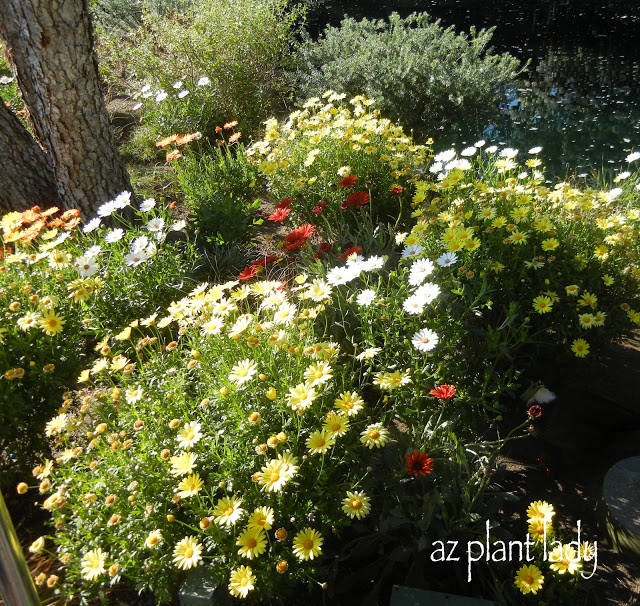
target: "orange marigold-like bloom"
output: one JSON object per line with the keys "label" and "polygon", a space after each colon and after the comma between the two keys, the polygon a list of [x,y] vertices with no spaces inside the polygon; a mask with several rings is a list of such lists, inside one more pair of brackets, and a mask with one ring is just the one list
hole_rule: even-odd
{"label": "orange marigold-like bloom", "polygon": [[447,400],[452,398],[456,394],[457,390],[455,386],[446,384],[443,384],[431,390],[430,390],[429,394],[434,396],[442,400]]}
{"label": "orange marigold-like bloom", "polygon": [[425,476],[433,471],[433,459],[428,456],[428,454],[420,450],[414,450],[413,452],[405,457],[407,471],[411,474],[417,477],[419,475]]}

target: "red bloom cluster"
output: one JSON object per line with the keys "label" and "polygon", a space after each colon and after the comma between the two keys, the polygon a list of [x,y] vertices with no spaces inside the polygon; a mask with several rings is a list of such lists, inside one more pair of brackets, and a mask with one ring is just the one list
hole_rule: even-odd
{"label": "red bloom cluster", "polygon": [[287,208],[293,203],[293,199],[291,198],[286,198],[279,202],[276,206],[277,209],[282,208]]}
{"label": "red bloom cluster", "polygon": [[414,450],[413,452],[405,457],[407,471],[411,474],[417,477],[419,475],[425,476],[433,471],[433,459],[428,456],[428,454],[420,450]]}
{"label": "red bloom cluster", "polygon": [[276,210],[268,218],[268,220],[275,221],[279,222],[285,220],[287,216],[291,210],[289,207],[276,207]]}
{"label": "red bloom cluster", "polygon": [[434,396],[439,399],[443,400],[447,400],[453,398],[457,391],[456,386],[446,384],[442,384],[434,389],[430,390],[429,394]]}
{"label": "red bloom cluster", "polygon": [[404,189],[402,186],[394,186],[393,188],[392,186],[391,193],[393,195],[399,195],[403,193]]}
{"label": "red bloom cluster", "polygon": [[255,276],[258,272],[258,268],[265,267],[270,263],[275,262],[279,260],[277,256],[271,255],[266,255],[251,262],[250,266],[244,268],[237,278],[238,280],[245,281],[249,280]]}
{"label": "red bloom cluster", "polygon": [[284,246],[285,250],[292,252],[300,250],[304,245],[308,239],[316,230],[311,224],[306,223],[292,231],[284,237]]}
{"label": "red bloom cluster", "polygon": [[249,267],[245,267],[237,277],[238,280],[243,281],[247,281],[254,277],[257,272],[257,268],[252,266],[247,266]]}
{"label": "red bloom cluster", "polygon": [[332,249],[332,244],[327,242],[323,242],[321,243],[320,243],[318,251],[315,253],[314,258],[319,259],[323,258],[323,253],[328,252]]}
{"label": "red bloom cluster", "polygon": [[540,405],[533,405],[528,409],[528,414],[531,419],[536,419],[541,417],[543,413],[542,408]]}
{"label": "red bloom cluster", "polygon": [[369,203],[369,193],[362,191],[357,193],[352,193],[348,195],[346,200],[344,200],[340,207],[343,210],[353,207],[358,208]]}
{"label": "red bloom cluster", "polygon": [[343,178],[338,184],[339,187],[347,188],[351,188],[354,186],[358,179],[356,176],[352,175],[348,175]]}
{"label": "red bloom cluster", "polygon": [[339,255],[340,260],[345,260],[352,254],[361,252],[362,248],[358,246],[352,246],[347,248],[344,252]]}
{"label": "red bloom cluster", "polygon": [[317,215],[321,214],[324,208],[328,203],[326,200],[316,205],[312,210],[312,212]]}

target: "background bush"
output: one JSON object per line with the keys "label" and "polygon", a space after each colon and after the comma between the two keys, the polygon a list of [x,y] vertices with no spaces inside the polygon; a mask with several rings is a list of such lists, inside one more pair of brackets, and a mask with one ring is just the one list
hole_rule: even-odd
{"label": "background bush", "polygon": [[[175,132],[201,131],[212,135],[214,126],[241,117],[248,131],[254,130],[262,119],[291,94],[291,78],[285,71],[293,66],[293,39],[303,14],[303,8],[290,8],[287,0],[242,0],[231,2],[227,0],[209,1],[197,0],[182,13],[143,11],[140,25],[126,31],[103,28],[98,29],[98,50],[102,74],[108,84],[116,87],[116,91],[133,94],[145,108],[143,121],[157,137]],[[209,79],[204,85],[202,78]]]}
{"label": "background bush", "polygon": [[349,95],[364,94],[376,100],[378,109],[385,115],[421,137],[432,136],[441,130],[460,121],[467,123],[480,120],[495,108],[500,87],[509,82],[518,72],[519,62],[509,54],[495,55],[489,47],[493,30],[470,30],[469,34],[456,34],[451,26],[443,30],[438,21],[431,22],[427,13],[412,14],[404,20],[395,12],[388,21],[344,18],[339,28],[328,26],[317,43],[308,38],[300,50],[298,70],[301,95],[315,96],[330,88]]}

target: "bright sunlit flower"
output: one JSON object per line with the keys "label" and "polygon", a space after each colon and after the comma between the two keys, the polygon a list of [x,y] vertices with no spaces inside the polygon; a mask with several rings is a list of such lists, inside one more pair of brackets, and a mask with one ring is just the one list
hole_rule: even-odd
{"label": "bright sunlit flower", "polygon": [[571,575],[577,572],[582,566],[579,555],[575,548],[569,545],[562,545],[554,548],[548,556],[548,561],[551,562],[550,569],[561,575],[567,573]]}
{"label": "bright sunlit flower", "polygon": [[258,508],[249,516],[248,523],[248,528],[258,528],[266,531],[271,529],[275,519],[274,510],[270,507],[263,506]]}
{"label": "bright sunlit flower", "polygon": [[263,528],[255,527],[251,527],[242,531],[237,540],[236,541],[236,545],[240,547],[238,554],[251,560],[265,552],[267,544],[267,539]]}
{"label": "bright sunlit flower", "polygon": [[239,568],[235,569],[231,572],[228,588],[232,596],[245,599],[249,592],[255,588],[256,577],[253,575],[251,567],[245,566],[240,566]]}
{"label": "bright sunlit flower", "polygon": [[177,495],[181,498],[187,498],[192,496],[198,493],[201,489],[204,484],[204,482],[197,473],[195,474],[190,474],[179,483],[178,487],[178,491]]}
{"label": "bright sunlit flower", "polygon": [[301,560],[311,560],[321,554],[322,550],[321,546],[322,546],[324,539],[318,531],[307,527],[303,530],[297,533],[293,542],[293,551],[297,558]]}
{"label": "bright sunlit flower", "polygon": [[39,318],[38,323],[39,327],[49,336],[54,336],[62,331],[66,321],[52,309],[45,309],[41,317]]}
{"label": "bright sunlit flower", "polygon": [[349,420],[347,415],[343,414],[339,414],[331,411],[324,420],[323,429],[333,438],[340,437],[346,434],[349,429]]}
{"label": "bright sunlit flower", "polygon": [[424,353],[431,351],[436,347],[439,341],[439,336],[433,331],[427,328],[424,328],[414,334],[412,338],[412,344],[419,352]]}
{"label": "bright sunlit flower", "polygon": [[326,454],[329,448],[334,445],[335,441],[334,437],[324,430],[313,432],[306,441],[307,448],[310,450],[312,454]]}
{"label": "bright sunlit flower", "polygon": [[89,551],[84,556],[81,563],[82,569],[81,571],[82,577],[90,581],[94,581],[101,575],[106,573],[105,563],[109,554],[108,552],[103,552],[100,547]]}
{"label": "bright sunlit flower", "polygon": [[361,519],[369,514],[371,509],[370,499],[363,491],[353,492],[347,491],[347,496],[342,501],[342,511],[351,518]]}
{"label": "bright sunlit flower", "polygon": [[229,380],[240,386],[251,380],[257,371],[257,365],[255,361],[248,359],[246,359],[233,366],[229,375]]}
{"label": "bright sunlit flower", "polygon": [[538,567],[534,565],[523,565],[517,572],[514,583],[519,590],[524,594],[532,593],[535,594],[542,588],[544,581],[544,577]]}
{"label": "bright sunlit flower", "polygon": [[529,506],[527,510],[528,521],[541,519],[545,521],[550,522],[555,514],[553,506],[545,501],[534,501]]}
{"label": "bright sunlit flower", "polygon": [[219,499],[213,511],[214,520],[217,524],[230,526],[235,524],[244,513],[244,509],[239,506],[242,504],[242,499],[233,495]]}
{"label": "bright sunlit flower", "polygon": [[184,475],[188,473],[195,468],[198,455],[191,452],[186,452],[179,455],[171,457],[169,461],[171,465],[171,474],[176,477]]}
{"label": "bright sunlit flower", "polygon": [[371,449],[375,448],[379,448],[385,445],[388,441],[390,437],[390,434],[388,430],[382,426],[382,423],[376,423],[368,426],[361,434],[361,441],[363,444]]}
{"label": "bright sunlit flower", "polygon": [[184,570],[187,570],[197,566],[202,557],[203,546],[198,542],[196,537],[192,535],[184,538],[175,545],[173,552],[173,561],[177,568]]}
{"label": "bright sunlit flower", "polygon": [[192,446],[200,440],[203,434],[201,432],[201,423],[194,421],[185,424],[178,434],[176,438],[179,448],[186,450],[190,449]]}

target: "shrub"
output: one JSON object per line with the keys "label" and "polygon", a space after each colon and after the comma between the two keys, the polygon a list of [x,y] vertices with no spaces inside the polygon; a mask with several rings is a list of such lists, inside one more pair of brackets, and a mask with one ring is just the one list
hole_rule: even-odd
{"label": "shrub", "polygon": [[[186,241],[166,242],[169,215],[150,201],[145,201],[145,211],[136,211],[143,223],[136,229],[119,215],[120,209],[129,205],[129,194],[124,194],[98,209],[99,216],[80,228],[79,212],[74,210],[61,213],[55,208],[40,212],[37,207],[22,213],[9,213],[1,219],[4,258],[0,270],[0,290],[7,316],[1,331],[4,344],[0,356],[0,370],[6,379],[0,382],[0,448],[6,453],[13,452],[15,460],[25,463],[41,446],[40,434],[46,420],[58,406],[62,392],[73,388],[80,372],[94,356],[93,350],[100,338],[144,314],[150,314],[183,284],[196,259]],[[107,229],[99,224],[108,216],[124,228]],[[173,223],[179,230],[183,225]]]}
{"label": "shrub", "polygon": [[219,139],[220,145],[213,148],[208,144],[199,145],[197,151],[185,152],[171,162],[186,204],[192,212],[190,227],[195,230],[200,241],[209,244],[225,245],[246,243],[250,236],[250,228],[254,222],[253,214],[260,206],[260,201],[256,199],[256,182],[261,177],[257,168],[246,159],[243,146],[235,143],[237,133],[230,136],[235,140],[229,146],[224,139]]}
{"label": "shrub", "polygon": [[411,139],[398,127],[369,108],[373,102],[360,94],[350,100],[348,105],[341,103],[345,95],[327,91],[322,96],[309,99],[300,110],[293,111],[286,122],[280,123],[274,118],[268,120],[264,139],[254,144],[245,152],[267,178],[269,191],[276,199],[292,197],[288,209],[297,220],[311,222],[326,222],[333,237],[344,225],[354,228],[362,224],[362,214],[370,215],[370,223],[404,221],[408,216],[407,207],[401,208],[397,193],[406,186],[413,170],[425,167],[430,157],[430,146],[413,145]]}
{"label": "shrub", "polygon": [[154,129],[157,137],[161,134],[198,131],[213,136],[215,126],[241,116],[248,133],[290,94],[291,84],[284,71],[292,62],[291,43],[303,11],[297,8],[289,9],[287,0],[270,0],[266,2],[243,0],[239,2],[198,0],[182,15],[143,13],[143,24],[127,33],[100,31],[98,48],[101,68],[108,82],[126,88],[144,105],[143,123]]}
{"label": "shrub", "polygon": [[435,136],[439,131],[459,122],[467,123],[480,120],[495,110],[500,88],[512,80],[518,71],[518,61],[508,54],[495,55],[489,47],[493,30],[470,30],[469,34],[456,34],[451,26],[443,30],[438,21],[431,22],[427,13],[414,14],[404,19],[394,12],[387,22],[364,19],[358,22],[346,17],[338,28],[328,26],[319,41],[307,40],[300,50],[298,65],[300,92],[306,96],[317,96],[329,88],[351,96],[363,93],[376,100],[377,106],[384,115],[414,131],[416,137]]}

